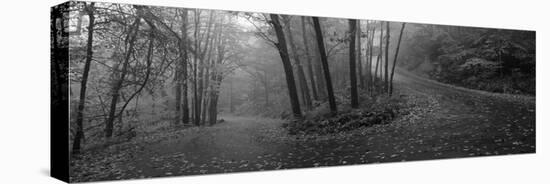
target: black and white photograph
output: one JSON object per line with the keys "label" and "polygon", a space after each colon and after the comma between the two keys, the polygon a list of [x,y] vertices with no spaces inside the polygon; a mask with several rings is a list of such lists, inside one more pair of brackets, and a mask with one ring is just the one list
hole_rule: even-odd
{"label": "black and white photograph", "polygon": [[[268,13],[78,1],[72,1],[51,8],[52,95],[66,95],[68,101],[69,153],[69,182],[81,182],[274,170],[456,158],[536,153],[536,31],[361,19],[353,19]],[[68,83],[66,94],[58,90],[63,79]],[[68,56],[68,64],[55,59]],[[55,69],[68,68],[67,74]],[[59,54],[59,50],[67,51],[66,56]]]}
{"label": "black and white photograph", "polygon": [[47,0],[43,1],[4,1],[0,12],[1,68],[0,113],[0,183],[60,184],[65,183],[178,184],[347,184],[377,183],[466,184],[484,183],[507,184],[550,184],[547,172],[550,168],[550,105],[550,61],[550,28],[548,7],[544,1],[478,0],[341,0],[335,1],[297,0]]}

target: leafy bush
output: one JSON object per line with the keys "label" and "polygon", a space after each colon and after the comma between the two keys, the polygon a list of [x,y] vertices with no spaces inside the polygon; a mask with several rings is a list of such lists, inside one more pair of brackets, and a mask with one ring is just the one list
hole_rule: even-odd
{"label": "leafy bush", "polygon": [[349,131],[364,127],[368,127],[379,124],[388,124],[400,113],[399,111],[402,104],[403,100],[399,98],[385,98],[379,98],[371,103],[370,107],[365,107],[361,109],[354,109],[346,110],[334,116],[330,116],[326,104],[319,107],[307,113],[303,120],[293,120],[283,124],[283,126],[291,135],[302,134],[331,134]]}

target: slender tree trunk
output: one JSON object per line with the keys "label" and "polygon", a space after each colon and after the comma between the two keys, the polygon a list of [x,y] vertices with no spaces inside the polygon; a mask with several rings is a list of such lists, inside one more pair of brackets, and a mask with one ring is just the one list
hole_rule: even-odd
{"label": "slender tree trunk", "polygon": [[290,28],[291,26],[291,21],[289,18],[287,21],[287,25],[283,26],[286,30],[288,36],[288,40],[290,47],[292,51],[292,55],[296,63],[296,67],[299,81],[299,85],[301,89],[303,95],[304,104],[307,110],[312,108],[312,104],[311,99],[309,92],[309,88],[306,79],[303,67],[299,56],[297,52],[297,48],[294,42],[293,34],[292,33]]}
{"label": "slender tree trunk", "polygon": [[204,39],[205,45],[204,47],[201,51],[199,47],[200,52],[199,61],[200,62],[198,66],[199,67],[198,80],[198,94],[197,103],[198,107],[197,107],[199,115],[199,124],[204,125],[205,121],[203,117],[205,116],[203,103],[204,103],[203,95],[205,92],[205,87],[204,89],[205,82],[207,79],[205,76],[205,72],[206,66],[205,61],[209,61],[206,59],[206,55],[209,50],[210,45],[211,41],[211,35],[214,12],[210,11],[210,15],[207,23],[208,25],[205,33],[204,34],[206,35],[205,40]]}
{"label": "slender tree trunk", "polygon": [[[193,62],[194,60],[193,69],[193,117],[193,121],[196,126],[200,126],[200,109],[198,99],[199,99],[198,94],[198,73],[197,73],[199,62],[199,54],[198,52],[194,54]],[[196,10],[195,9],[194,20],[195,18],[194,25],[195,23],[194,37],[195,49],[198,51],[200,48],[199,32],[200,30],[199,25],[200,27],[200,13]]]}
{"label": "slender tree trunk", "polygon": [[86,96],[86,92],[88,76],[93,55],[93,37],[95,16],[94,15],[94,4],[93,1],[90,5],[85,7],[87,13],[89,17],[88,34],[87,44],[86,57],[84,68],[82,75],[81,84],[80,95],[78,105],[76,121],[76,132],[72,148],[72,154],[76,155],[80,153],[80,147],[81,147],[80,143],[84,136],[83,127],[83,113],[85,106]]}
{"label": "slender tree trunk", "polygon": [[[183,79],[183,71],[182,71],[184,67],[184,58],[183,60],[184,55],[183,52],[185,52],[183,47],[184,43],[181,39],[178,44],[179,46],[179,57],[181,58],[179,62],[175,64],[175,72],[174,81],[176,82],[175,91],[175,98],[176,102],[175,111],[175,125],[179,125],[181,123],[182,119],[182,115],[183,115],[181,107],[182,107],[182,99]],[[185,121],[182,122],[185,123]]]}
{"label": "slender tree trunk", "polygon": [[[203,97],[203,101],[201,113],[201,124],[205,125],[207,122],[207,115],[209,114],[207,114],[209,106],[210,97],[207,94],[209,93],[204,93]],[[204,90],[207,91],[209,90]]]}
{"label": "slender tree trunk", "polygon": [[217,75],[217,70],[215,69],[216,63],[214,63],[213,66],[212,70],[211,79],[212,84],[211,85],[211,89],[209,93],[210,98],[209,96],[208,115],[208,121],[209,125],[214,125],[216,122],[216,112],[217,114],[216,103],[217,103],[215,100],[216,92],[218,89]]}
{"label": "slender tree trunk", "polygon": [[386,36],[385,55],[384,78],[384,92],[388,92],[389,88],[388,83],[389,85],[389,77],[388,79],[389,70],[388,65],[389,67],[389,50],[390,32],[390,27],[389,22],[386,22]]}
{"label": "slender tree trunk", "polygon": [[317,90],[317,86],[316,81],[314,75],[312,59],[309,52],[309,47],[306,28],[305,18],[303,15],[301,18],[302,34],[302,38],[304,46],[304,52],[306,56],[308,71],[309,76],[311,85],[311,90],[313,95],[313,99],[315,100],[319,100],[319,96]]}
{"label": "slender tree trunk", "polygon": [[269,83],[267,73],[267,71],[264,71],[263,78],[264,90],[265,102],[265,106],[267,109],[270,105],[269,96]]}
{"label": "slender tree trunk", "polygon": [[[208,62],[208,66],[206,69],[204,77],[204,83],[205,89],[203,90],[203,94],[201,116],[201,124],[206,124],[206,120],[208,107],[207,108],[208,104],[209,98],[207,94],[210,89],[209,87],[210,83],[209,84],[210,78],[209,80],[210,72],[210,68],[211,64],[209,63]],[[206,60],[210,62],[212,61]]]}
{"label": "slender tree trunk", "polygon": [[[218,71],[213,71],[212,76],[211,74],[212,80],[212,89],[210,93],[208,109],[208,116],[209,120],[208,121],[210,126],[214,125],[216,123],[217,117],[217,107],[219,92],[221,84],[222,78],[222,74]],[[222,60],[223,60],[223,56],[219,58],[217,64],[221,64]],[[220,53],[224,51],[219,51]]]}
{"label": "slender tree trunk", "polygon": [[209,112],[208,119],[209,125],[213,125],[216,123],[218,110],[217,109],[217,105],[219,96],[219,92],[221,88],[222,76],[222,71],[218,71],[216,65],[221,65],[224,59],[225,51],[225,41],[222,36],[223,26],[221,23],[218,30],[217,51],[217,53],[216,62],[213,63],[212,70],[211,78],[212,85],[212,89],[210,93],[209,104],[208,109],[209,107]]}
{"label": "slender tree trunk", "polygon": [[[153,30],[155,29],[153,25],[154,24],[149,24],[153,28],[150,30],[149,37],[149,43],[146,58],[146,72],[145,77],[139,88],[136,89],[134,93],[130,95],[129,99],[124,99],[124,101],[126,101],[119,111],[119,112],[116,116],[120,118],[120,121],[122,121],[122,115],[127,106],[131,101],[134,98],[138,96],[145,87],[149,79],[151,71],[152,59],[153,54],[154,38],[154,34]],[[136,109],[138,104],[138,103],[137,97],[136,99]]]}
{"label": "slender tree trunk", "polygon": [[361,29],[361,22],[360,20],[356,20],[357,23],[356,28],[355,35],[357,43],[356,42],[357,48],[356,56],[357,58],[357,75],[359,78],[358,82],[361,89],[365,89],[365,82],[363,74],[363,69],[361,53],[362,49],[361,42],[361,38],[362,34]]}
{"label": "slender tree trunk", "polygon": [[351,92],[351,107],[353,108],[357,108],[359,107],[357,85],[357,78],[356,69],[357,71],[355,60],[357,56],[356,55],[355,49],[356,43],[355,44],[356,37],[356,33],[357,20],[351,19],[349,21],[349,32],[350,36],[349,51],[349,68],[350,72]]}
{"label": "slender tree trunk", "polygon": [[316,52],[313,52],[315,56],[315,61],[316,61],[314,66],[316,79],[318,86],[317,84],[317,89],[319,97],[319,99],[324,99],[327,97],[325,80],[324,78],[323,69],[321,61],[320,53],[318,51],[316,44],[312,45],[315,47],[314,50],[317,50]]}
{"label": "slender tree trunk", "polygon": [[[317,90],[316,89],[319,99],[319,100],[323,100],[327,97],[326,90],[326,84],[325,84],[323,71],[320,54],[318,51],[317,44],[313,44],[313,51],[314,51],[312,56],[314,73],[315,75],[315,79]],[[305,16],[304,18],[309,25],[313,28],[313,24],[312,19],[307,19]],[[316,34],[314,30],[313,30],[307,34],[311,34],[313,38],[317,37],[314,35]]]}
{"label": "slender tree trunk", "polygon": [[199,98],[200,98],[201,119],[200,123],[201,125],[205,125],[206,123],[207,107],[205,107],[209,104],[207,104],[208,96],[207,94],[209,82],[210,64],[210,56],[212,49],[208,49],[208,59],[204,59],[205,63],[203,63],[203,71],[201,75],[200,73],[201,78],[201,82],[199,87],[200,89],[200,94]]}
{"label": "slender tree trunk", "polygon": [[391,74],[390,80],[390,84],[389,95],[391,96],[393,92],[393,80],[395,68],[397,63],[397,59],[401,42],[403,33],[406,23],[402,23],[402,24],[399,37],[398,40],[398,42],[395,53],[394,58]]}
{"label": "slender tree trunk", "polygon": [[329,69],[327,56],[320,23],[318,17],[312,17],[316,34],[316,39],[318,44],[319,54],[321,59],[321,63],[323,68],[325,79],[330,110],[332,115],[336,115],[337,111],[337,108],[333,90],[331,78]]}
{"label": "slender tree trunk", "polygon": [[196,105],[196,113],[197,121],[199,125],[203,125],[201,117],[202,117],[202,101],[203,85],[203,81],[204,69],[203,64],[204,66],[203,60],[199,58],[198,60],[199,62],[197,66],[198,73],[197,74],[197,79],[196,83],[197,87],[196,94],[197,92]]}
{"label": "slender tree trunk", "polygon": [[276,47],[277,47],[283,64],[290,100],[293,114],[294,118],[301,119],[303,114],[301,113],[299,101],[294,78],[292,66],[290,60],[289,53],[288,53],[286,41],[283,29],[279,20],[279,15],[274,14],[270,14],[271,22],[276,33],[278,43],[276,43]]}
{"label": "slender tree trunk", "polygon": [[181,103],[178,103],[178,106],[181,106],[181,111],[177,111],[178,117],[181,112],[181,121],[184,125],[185,124],[189,123],[189,115],[188,92],[188,69],[187,67],[189,62],[188,49],[188,38],[187,34],[188,16],[188,9],[184,9],[180,12],[180,16],[182,23],[180,29],[182,33],[180,45],[180,60],[179,65],[181,69],[180,72],[178,82],[179,80],[180,89],[179,95],[181,99]]}
{"label": "slender tree trunk", "polygon": [[[114,75],[116,81],[115,82],[111,90],[111,95],[112,95],[108,117],[105,124],[106,125],[105,130],[105,134],[106,138],[112,137],[113,131],[113,123],[115,118],[115,114],[116,108],[120,95],[120,91],[122,87],[123,82],[127,73],[127,69],[129,64],[130,57],[131,57],[134,51],[134,46],[139,29],[140,19],[139,14],[132,26],[133,26],[132,31],[128,34],[126,39],[127,41],[126,53],[120,75]],[[114,73],[118,73],[116,70],[116,68]]]}
{"label": "slender tree trunk", "polygon": [[369,23],[367,20],[366,31],[366,42],[365,47],[366,45],[365,52],[365,56],[366,60],[365,62],[365,66],[364,71],[365,69],[364,82],[365,87],[370,93],[371,89],[371,85],[370,87],[371,81],[371,68],[370,68],[372,64],[371,63],[371,58],[369,58],[369,52],[371,49],[371,44],[370,46],[371,40],[371,31],[368,25]]}
{"label": "slender tree trunk", "polygon": [[[375,85],[378,86],[379,80],[380,82],[381,77],[378,76],[378,71],[380,71],[380,75],[382,72],[381,68],[380,70],[379,70],[379,66],[383,65],[381,63],[383,48],[383,22],[380,22],[380,29],[379,46],[379,52],[378,52],[376,64],[375,69],[374,77]],[[378,92],[380,87],[377,87],[377,88],[377,90]]]}
{"label": "slender tree trunk", "polygon": [[182,71],[182,67],[180,64],[176,64],[176,68],[174,80],[176,81],[175,92],[176,107],[175,108],[175,125],[177,125],[180,123],[181,119],[182,112],[181,111],[182,101],[181,103],[182,95]]}
{"label": "slender tree trunk", "polygon": [[211,126],[215,124],[217,119],[217,106],[219,95],[219,91],[221,84],[222,79],[222,75],[218,73],[219,74],[214,75],[214,80],[215,84],[214,85],[216,86],[213,90],[211,94],[209,109],[209,125],[211,125]]}
{"label": "slender tree trunk", "polygon": [[[368,56],[368,63],[369,61],[368,68],[368,84],[370,91],[371,96],[374,89],[374,79],[372,69],[373,64],[372,60],[373,50],[373,45],[375,33],[375,27],[373,27],[370,33],[369,39],[370,37],[368,53],[364,53]],[[369,29],[368,26],[367,29]]]}

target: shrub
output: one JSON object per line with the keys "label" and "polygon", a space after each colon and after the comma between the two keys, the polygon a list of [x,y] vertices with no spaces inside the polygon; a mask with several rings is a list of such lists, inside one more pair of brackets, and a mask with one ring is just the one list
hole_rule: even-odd
{"label": "shrub", "polygon": [[362,127],[368,127],[379,124],[388,124],[400,113],[399,110],[402,105],[403,100],[399,98],[387,98],[379,98],[371,103],[371,106],[360,109],[352,109],[341,112],[334,116],[330,116],[328,109],[326,105],[322,105],[308,113],[303,120],[292,120],[282,125],[291,135],[302,134],[317,134],[322,135],[327,134],[331,134],[355,130]]}

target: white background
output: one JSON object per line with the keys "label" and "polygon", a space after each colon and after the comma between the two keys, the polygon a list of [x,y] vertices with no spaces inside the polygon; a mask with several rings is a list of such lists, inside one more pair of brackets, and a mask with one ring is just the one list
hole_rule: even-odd
{"label": "white background", "polygon": [[[142,4],[217,9],[252,11],[351,18],[375,19],[414,22],[537,30],[537,36],[537,145],[537,154],[426,161],[307,169],[200,176],[163,178],[148,180],[119,181],[114,183],[236,183],[351,183],[524,183],[549,183],[550,164],[549,141],[548,110],[549,98],[544,95],[550,92],[547,83],[550,78],[548,72],[548,56],[549,44],[550,23],[548,21],[550,6],[543,0],[500,1],[486,0],[333,0],[193,0],[111,0],[111,1]],[[49,176],[49,40],[49,7],[64,2],[59,0],[35,1],[10,0],[2,2],[0,14],[0,109],[0,183],[63,183]]]}

